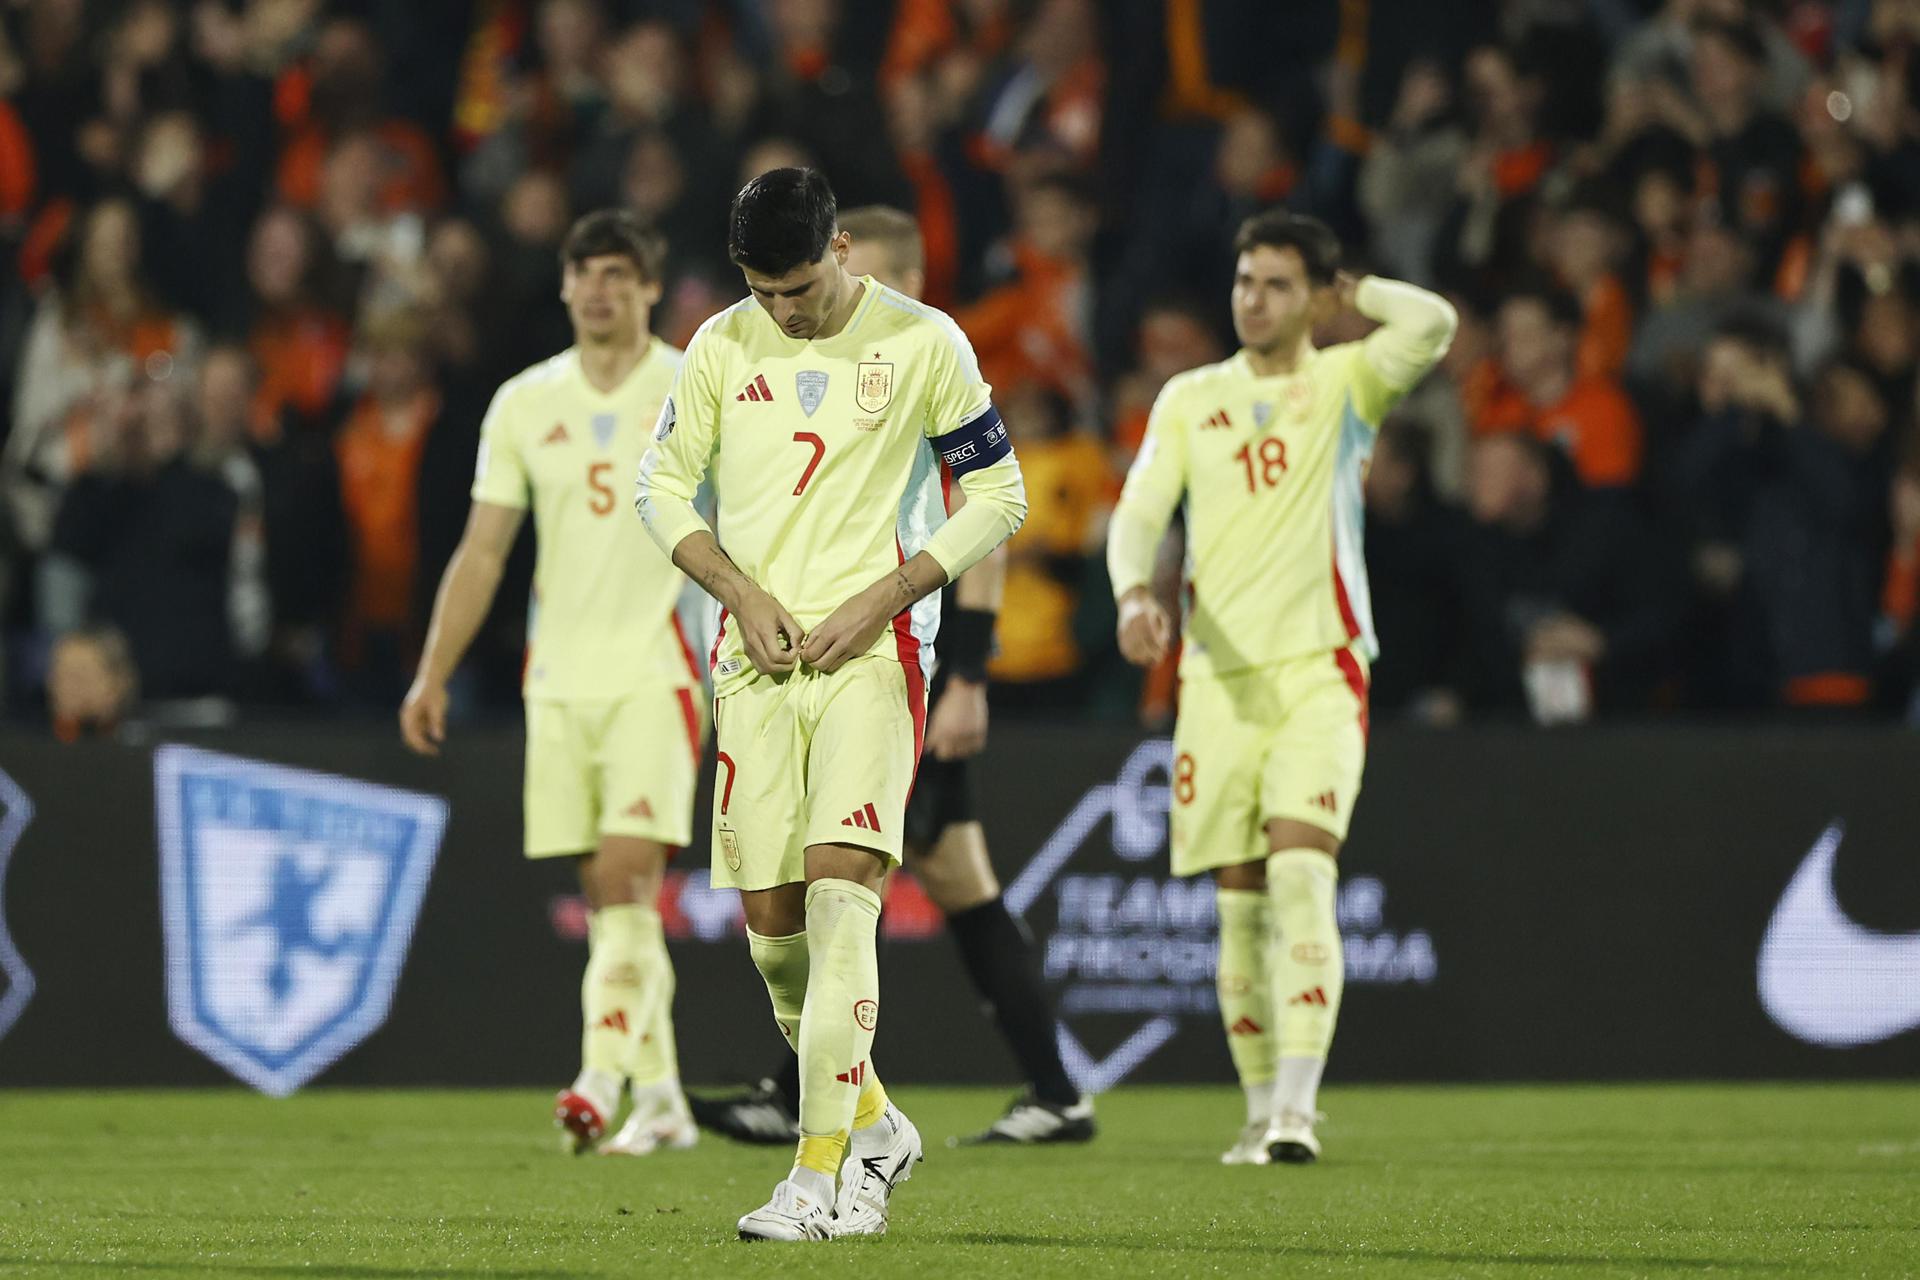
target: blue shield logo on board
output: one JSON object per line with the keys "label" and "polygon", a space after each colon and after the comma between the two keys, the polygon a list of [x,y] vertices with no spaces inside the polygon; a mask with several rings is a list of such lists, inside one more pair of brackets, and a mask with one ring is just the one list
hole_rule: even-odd
{"label": "blue shield logo on board", "polygon": [[823,401],[828,383],[828,373],[817,370],[801,370],[795,374],[797,397],[807,417],[812,417]]}
{"label": "blue shield logo on board", "polygon": [[14,849],[33,817],[33,807],[27,795],[4,771],[0,771],[0,1037],[5,1037],[34,994],[34,978],[13,941],[8,929],[5,900],[6,872]]}
{"label": "blue shield logo on board", "polygon": [[176,1034],[241,1080],[274,1097],[292,1093],[379,1027],[388,1013],[446,822],[448,806],[438,797],[177,745],[156,751],[155,771],[169,1020]]}
{"label": "blue shield logo on board", "polygon": [[591,420],[591,429],[598,445],[603,450],[609,448],[617,428],[617,417],[614,413],[603,412],[594,414]]}

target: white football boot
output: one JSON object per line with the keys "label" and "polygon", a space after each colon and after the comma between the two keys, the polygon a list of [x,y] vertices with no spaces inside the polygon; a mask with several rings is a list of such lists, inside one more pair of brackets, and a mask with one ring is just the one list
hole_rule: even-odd
{"label": "white football boot", "polygon": [[743,1240],[813,1241],[829,1241],[835,1233],[831,1205],[815,1197],[789,1178],[777,1184],[770,1201],[764,1206],[742,1217],[737,1223],[739,1238]]}
{"label": "white football boot", "polygon": [[646,1156],[660,1150],[684,1150],[692,1148],[697,1142],[698,1132],[684,1097],[675,1083],[670,1082],[660,1086],[633,1089],[633,1108],[624,1125],[614,1136],[601,1143],[597,1149],[600,1155]]}
{"label": "white football boot", "polygon": [[882,1117],[866,1130],[857,1131],[849,1140],[848,1152],[842,1164],[834,1214],[835,1235],[883,1235],[887,1230],[890,1199],[894,1191],[911,1177],[914,1164],[924,1158],[921,1138],[914,1124],[890,1101]]}
{"label": "white football boot", "polygon": [[1266,1165],[1270,1160],[1268,1141],[1269,1123],[1262,1121],[1253,1121],[1243,1126],[1233,1145],[1220,1156],[1221,1163],[1227,1165]]}
{"label": "white football boot", "polygon": [[1321,1148],[1314,1131],[1317,1115],[1284,1109],[1274,1120],[1263,1136],[1270,1161],[1278,1163],[1305,1164],[1312,1163],[1318,1159]]}

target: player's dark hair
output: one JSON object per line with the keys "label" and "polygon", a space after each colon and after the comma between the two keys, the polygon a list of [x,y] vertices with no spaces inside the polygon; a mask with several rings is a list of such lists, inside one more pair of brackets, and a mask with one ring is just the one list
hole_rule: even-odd
{"label": "player's dark hair", "polygon": [[573,223],[563,243],[560,254],[563,265],[578,267],[589,258],[616,254],[629,257],[645,282],[659,282],[663,277],[667,248],[664,236],[631,211],[623,209],[601,209],[584,215]]}
{"label": "player's dark hair", "polygon": [[1236,257],[1258,247],[1295,250],[1302,260],[1310,283],[1317,286],[1331,285],[1341,265],[1342,251],[1338,238],[1326,224],[1317,219],[1275,207],[1253,215],[1242,222],[1235,236],[1233,247]]}
{"label": "player's dark hair", "polygon": [[765,276],[779,277],[822,260],[835,231],[837,219],[836,198],[824,175],[814,168],[781,168],[768,171],[750,180],[736,195],[729,211],[727,249],[732,263]]}

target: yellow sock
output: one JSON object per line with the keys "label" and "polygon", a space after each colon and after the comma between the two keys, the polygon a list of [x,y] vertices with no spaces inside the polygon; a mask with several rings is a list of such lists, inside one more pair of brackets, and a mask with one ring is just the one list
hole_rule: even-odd
{"label": "yellow sock", "polygon": [[1321,850],[1298,848],[1276,852],[1268,858],[1268,889],[1276,930],[1272,984],[1278,1016],[1278,1064],[1285,1097],[1275,1097],[1278,1108],[1312,1114],[1319,1075],[1332,1040],[1344,984],[1344,959],[1336,912],[1337,866],[1333,858]]}
{"label": "yellow sock", "polygon": [[1275,1077],[1277,1048],[1273,989],[1269,967],[1272,940],[1271,911],[1266,891],[1219,889],[1216,895],[1219,924],[1219,953],[1215,975],[1219,1009],[1237,1074],[1249,1100],[1249,1120],[1265,1120],[1271,1112],[1265,1103]]}
{"label": "yellow sock", "polygon": [[656,957],[664,955],[661,920],[652,905],[617,904],[591,912],[588,924],[589,955],[582,983],[582,1070],[601,1073],[617,1080],[625,1075],[645,1026],[648,998],[658,981]]}
{"label": "yellow sock", "polygon": [[881,903],[875,892],[845,879],[822,879],[809,885],[806,895],[807,941],[811,967],[799,1033],[801,1079],[800,1128],[803,1135],[831,1135],[851,1127],[859,1096],[870,1074],[869,1057],[878,1015],[876,936]]}
{"label": "yellow sock", "polygon": [[842,1162],[849,1134],[845,1129],[832,1134],[817,1136],[803,1136],[799,1141],[794,1167],[812,1170],[832,1178],[836,1176]]}
{"label": "yellow sock", "polygon": [[856,1132],[870,1127],[885,1113],[888,1103],[888,1096],[877,1075],[872,1072],[869,1063],[869,1073],[857,1099],[852,1128]]}
{"label": "yellow sock", "polygon": [[648,999],[640,1037],[635,1046],[626,1072],[636,1090],[657,1084],[678,1083],[677,1044],[673,1027],[672,1005],[677,988],[677,980],[662,932],[652,939],[653,959],[653,983]]}

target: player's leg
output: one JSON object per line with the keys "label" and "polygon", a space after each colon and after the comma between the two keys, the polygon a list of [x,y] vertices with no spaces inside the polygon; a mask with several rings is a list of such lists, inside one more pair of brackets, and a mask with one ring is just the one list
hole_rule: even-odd
{"label": "player's leg", "polygon": [[[530,858],[569,857],[586,860],[598,845],[596,788],[592,746],[594,709],[569,703],[535,700],[526,702],[526,760],[523,799],[526,855]],[[579,1153],[600,1139],[616,1113],[624,1081],[624,1047],[598,1025],[611,1011],[599,1007],[600,975],[606,968],[606,933],[589,896],[588,960],[581,987],[582,1020],[581,1065],[573,1084],[556,1095],[553,1114],[569,1150]]]}
{"label": "player's leg", "polygon": [[907,813],[906,864],[944,916],[970,978],[1020,1066],[1029,1088],[977,1141],[1043,1142],[1086,1141],[1095,1135],[1092,1105],[1069,1079],[1059,1054],[1055,1017],[1043,987],[1031,939],[1006,908],[988,854],[983,827],[973,818],[967,762],[923,759]]}
{"label": "player's leg", "polygon": [[1220,941],[1215,983],[1223,1028],[1246,1103],[1246,1121],[1222,1160],[1230,1164],[1264,1163],[1275,1072],[1275,1028],[1269,972],[1271,921],[1266,903],[1264,849],[1257,826],[1257,782],[1265,707],[1255,695],[1265,687],[1257,677],[1185,680],[1175,731],[1170,825],[1172,869],[1177,876],[1210,872],[1215,875]]}
{"label": "player's leg", "polygon": [[1261,780],[1261,810],[1265,815],[1267,889],[1276,936],[1272,984],[1279,1026],[1273,1121],[1268,1144],[1271,1158],[1295,1164],[1316,1160],[1321,1149],[1315,1133],[1318,1090],[1334,1032],[1344,986],[1344,957],[1337,915],[1338,858],[1360,786],[1366,746],[1366,677],[1364,663],[1353,650],[1291,663],[1282,675],[1291,712],[1274,746]]}
{"label": "player's leg", "polygon": [[611,978],[625,973],[640,985],[621,1064],[633,1105],[626,1126],[600,1148],[606,1154],[644,1155],[662,1147],[683,1148],[693,1145],[696,1135],[680,1084],[671,1018],[675,981],[657,905],[665,867],[675,850],[690,842],[698,766],[704,730],[701,713],[692,688],[660,685],[609,705],[600,725],[594,753],[600,803],[600,846],[580,871],[597,918],[621,939]]}
{"label": "player's leg", "polygon": [[883,1234],[891,1196],[923,1154],[918,1131],[890,1101],[873,1067],[870,1051],[879,1014],[877,935],[884,875],[900,861],[906,802],[917,764],[925,707],[919,669],[886,659],[861,657],[829,678],[813,729],[808,760],[806,921],[812,970],[801,1032],[801,1165],[813,1167],[831,1152],[831,1135],[850,1128],[835,1211],[835,1234]]}
{"label": "player's leg", "polygon": [[[803,837],[809,733],[803,712],[811,693],[806,683],[815,677],[793,676],[786,682],[761,681],[719,700],[714,718],[720,759],[713,816],[713,881],[740,888],[751,957],[765,984],[778,1030],[790,1048],[800,1051],[802,1021],[814,970],[806,907],[806,867]],[[787,1177],[777,1184],[769,1202],[739,1219],[742,1239],[823,1240],[832,1235],[833,1165],[829,1164],[823,1187],[817,1177]]]}

